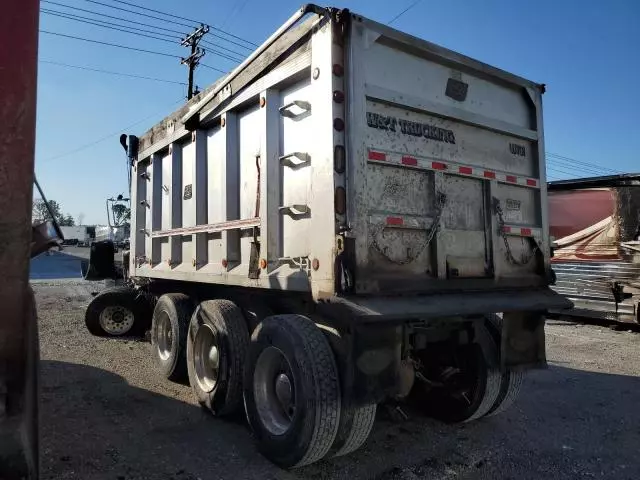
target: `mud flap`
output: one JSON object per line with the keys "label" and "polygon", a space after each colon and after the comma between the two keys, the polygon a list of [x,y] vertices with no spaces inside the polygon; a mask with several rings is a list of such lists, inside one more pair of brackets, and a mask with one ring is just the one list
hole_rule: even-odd
{"label": "mud flap", "polygon": [[84,279],[93,281],[114,278],[116,277],[116,272],[114,256],[115,252],[114,243],[108,240],[106,241],[96,242],[91,245],[90,256],[88,262],[84,261],[81,264],[81,272]]}
{"label": "mud flap", "polygon": [[545,336],[544,329],[545,317],[542,312],[504,312],[503,317],[501,352],[501,368],[506,369],[522,370],[547,367],[545,348]]}
{"label": "mud flap", "polygon": [[356,327],[352,338],[351,353],[351,367],[350,383],[347,387],[351,391],[351,402],[356,405],[365,405],[379,402],[386,398],[391,397],[397,394],[398,376],[400,369],[400,349],[402,341],[402,328],[398,326],[362,326]]}

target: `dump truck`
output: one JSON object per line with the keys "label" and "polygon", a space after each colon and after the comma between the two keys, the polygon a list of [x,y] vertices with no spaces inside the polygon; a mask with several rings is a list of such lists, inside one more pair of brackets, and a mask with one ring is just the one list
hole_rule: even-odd
{"label": "dump truck", "polygon": [[554,181],[548,183],[550,232],[554,254],[552,264],[557,280],[552,288],[572,301],[575,306],[571,309],[551,312],[552,314],[624,324],[639,324],[640,315],[640,173],[621,174]]}
{"label": "dump truck", "polygon": [[[447,422],[465,422],[500,413],[515,401],[526,369],[545,367],[544,320],[547,309],[568,307],[568,301],[548,288],[551,280],[542,108],[542,86],[345,10],[306,5],[297,12],[240,65],[141,136],[121,137],[131,169],[131,247],[124,257],[129,267],[123,283],[96,296],[85,313],[87,328],[96,335],[129,335],[151,329],[152,357],[162,375],[171,380],[187,378],[198,402],[218,417],[244,410],[260,451],[279,466],[290,468],[353,452],[367,440],[380,402],[410,402],[427,414]],[[113,270],[113,247],[92,248],[93,279]]]}

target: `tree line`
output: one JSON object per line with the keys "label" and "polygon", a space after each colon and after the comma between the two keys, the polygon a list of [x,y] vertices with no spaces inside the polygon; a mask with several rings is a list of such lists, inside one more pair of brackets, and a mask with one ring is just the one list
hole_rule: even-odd
{"label": "tree line", "polygon": [[[35,224],[42,223],[46,221],[52,220],[52,212],[53,216],[60,226],[75,226],[75,221],[71,214],[65,214],[62,213],[60,204],[54,200],[48,200],[49,208],[48,210],[46,202],[40,198],[33,201],[32,218],[32,223]],[[84,215],[80,215],[81,218]]]}

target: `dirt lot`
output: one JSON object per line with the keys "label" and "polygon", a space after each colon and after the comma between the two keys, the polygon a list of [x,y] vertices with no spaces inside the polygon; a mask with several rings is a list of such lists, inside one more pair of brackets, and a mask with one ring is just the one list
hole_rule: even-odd
{"label": "dirt lot", "polygon": [[362,449],[348,457],[329,460],[288,473],[278,469],[258,454],[242,417],[234,421],[214,419],[195,404],[188,386],[169,383],[156,374],[150,360],[149,345],[141,341],[93,338],[84,328],[83,313],[94,286],[73,280],[42,282],[35,285],[40,321],[42,368],[41,442],[43,479],[116,480],[153,479],[193,480],[224,479],[346,479],[373,478],[382,480],[427,478],[546,479],[574,479],[591,478],[640,479],[640,334],[550,321],[547,330],[549,370],[532,372],[517,405],[501,416],[462,426],[443,425],[407,410],[409,421],[395,422],[381,408],[371,437]]}

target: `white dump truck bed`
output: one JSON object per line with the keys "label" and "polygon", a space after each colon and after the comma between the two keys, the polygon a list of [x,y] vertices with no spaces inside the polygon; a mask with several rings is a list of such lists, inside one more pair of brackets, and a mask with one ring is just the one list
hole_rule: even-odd
{"label": "white dump truck bed", "polygon": [[541,97],[544,87],[343,10],[331,10],[308,6],[279,30],[241,66],[141,137],[134,165],[131,276],[262,288],[310,291],[316,299],[339,294],[382,294],[539,287],[548,284],[549,260]]}

